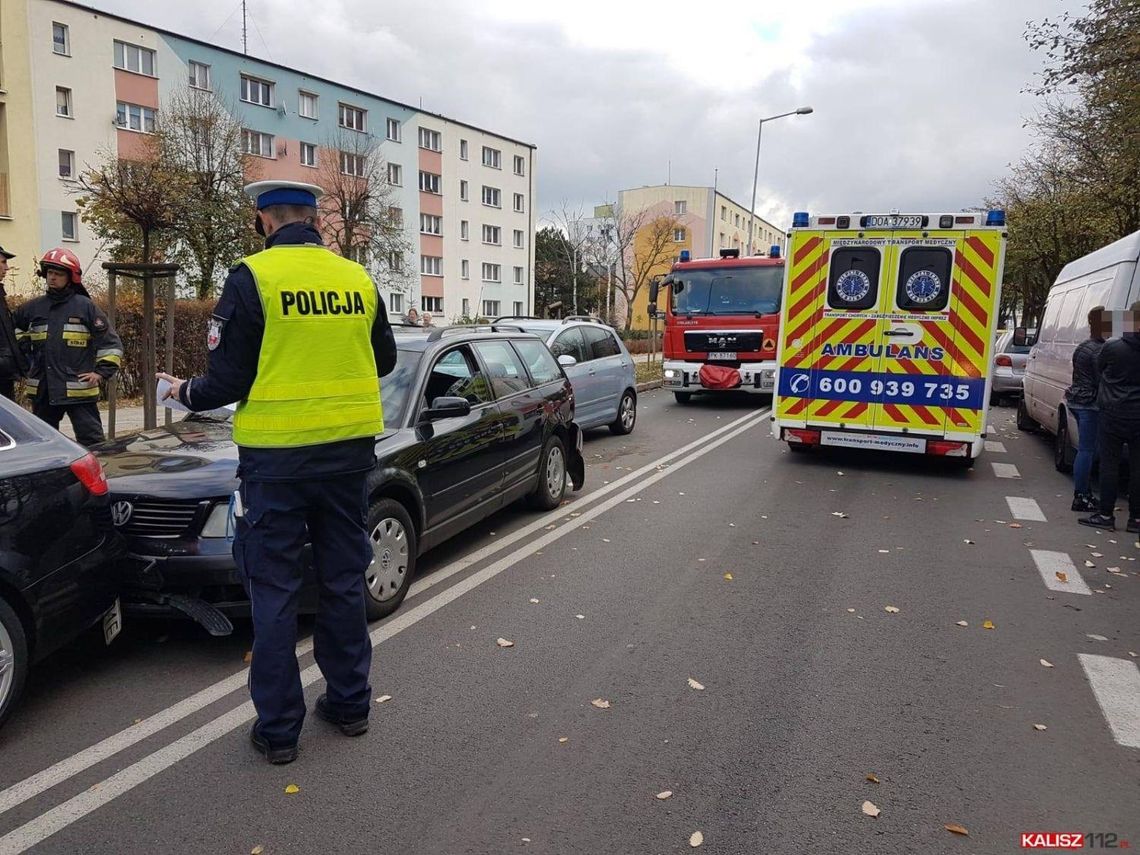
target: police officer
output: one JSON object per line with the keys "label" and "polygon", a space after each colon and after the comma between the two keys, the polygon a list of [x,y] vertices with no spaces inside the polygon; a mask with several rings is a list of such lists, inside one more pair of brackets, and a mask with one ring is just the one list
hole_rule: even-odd
{"label": "police officer", "polygon": [[314,653],[328,687],[316,702],[315,714],[348,735],[362,735],[369,725],[371,648],[365,612],[364,576],[373,554],[366,526],[366,480],[375,463],[375,437],[384,430],[378,380],[396,366],[395,342],[382,300],[364,268],[323,247],[317,205],[321,188],[296,182],[259,181],[245,189],[256,200],[258,232],[266,237],[266,250],[245,258],[228,276],[208,329],[208,374],[186,381],[159,374],[171,383],[170,393],[193,411],[211,410],[238,400],[233,437],[239,448],[240,508],[233,554],[250,596],[255,634],[249,685],[257,715],[249,739],[274,764],[295,760],[298,739],[306,711],[295,650],[297,604],[302,582],[302,549],[308,532],[321,591],[314,637]]}
{"label": "police officer", "polygon": [[14,324],[28,359],[26,387],[36,416],[57,430],[65,413],[69,416],[78,442],[88,447],[105,440],[98,404],[101,383],[111,378],[119,370],[123,354],[122,343],[102,311],[95,305],[82,283],[82,267],[77,256],[68,249],[56,248],[45,253],[40,262],[39,272],[47,281],[47,293],[22,304],[13,314]]}
{"label": "police officer", "polygon": [[8,271],[8,261],[15,256],[0,246],[0,395],[15,400],[15,383],[26,373],[26,366],[16,334],[13,318],[7,303],[4,281]]}

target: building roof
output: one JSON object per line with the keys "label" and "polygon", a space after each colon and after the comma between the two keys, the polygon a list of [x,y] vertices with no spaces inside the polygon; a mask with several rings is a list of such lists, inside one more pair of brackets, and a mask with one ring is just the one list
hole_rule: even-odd
{"label": "building roof", "polygon": [[[624,189],[619,193],[632,192],[640,190],[654,190],[669,187],[674,187],[689,190],[702,190],[711,192],[744,210],[749,211],[748,206],[738,202],[717,189],[706,185],[683,185],[671,183],[669,184],[647,185]],[[756,218],[764,221],[776,228],[779,228],[759,214],[755,214]]]}
{"label": "building roof", "polygon": [[130,18],[73,0],[51,0],[57,3],[155,31],[165,36],[169,36],[235,56],[252,60],[267,66],[301,74],[313,80],[340,87],[364,96],[386,101],[394,105],[483,133],[487,133],[513,143],[533,149],[538,147],[534,144],[519,140],[486,128],[481,127],[415,106],[354,86],[327,78],[316,74],[259,57],[253,56],[191,36]]}

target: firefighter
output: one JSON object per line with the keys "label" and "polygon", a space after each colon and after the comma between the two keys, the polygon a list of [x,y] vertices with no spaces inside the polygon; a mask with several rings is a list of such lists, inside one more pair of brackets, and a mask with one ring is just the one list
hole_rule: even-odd
{"label": "firefighter", "polygon": [[82,284],[82,267],[77,256],[68,249],[56,248],[48,251],[40,260],[39,273],[46,280],[48,292],[21,305],[12,316],[28,362],[26,390],[36,416],[57,430],[65,413],[70,417],[77,442],[89,447],[105,440],[98,404],[101,383],[113,377],[120,367],[123,354],[121,341],[104,314],[95,304]]}
{"label": "firefighter", "polygon": [[396,346],[383,302],[364,268],[323,247],[317,205],[319,187],[296,182],[260,181],[245,188],[256,199],[258,232],[266,236],[266,250],[248,257],[230,271],[210,324],[207,343],[210,353],[207,375],[185,381],[159,374],[171,384],[169,394],[193,411],[212,410],[238,400],[233,433],[239,452],[240,502],[233,555],[251,600],[254,636],[249,686],[257,716],[249,740],[273,764],[293,762],[306,710],[296,655],[298,597],[302,586],[302,548],[310,540],[320,588],[314,651],[328,688],[316,701],[315,715],[354,737],[369,728],[371,647],[366,620],[364,578],[373,555],[365,523],[367,508],[366,480],[375,463],[375,437],[384,430],[378,380],[396,366]]}

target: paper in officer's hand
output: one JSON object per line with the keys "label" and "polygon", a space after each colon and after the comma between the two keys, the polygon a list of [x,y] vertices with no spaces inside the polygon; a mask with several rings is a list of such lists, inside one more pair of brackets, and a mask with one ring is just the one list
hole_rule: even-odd
{"label": "paper in officer's hand", "polygon": [[175,411],[189,412],[189,409],[184,405],[175,397],[167,397],[172,385],[169,381],[160,378],[157,382],[156,393],[156,398],[162,405]]}

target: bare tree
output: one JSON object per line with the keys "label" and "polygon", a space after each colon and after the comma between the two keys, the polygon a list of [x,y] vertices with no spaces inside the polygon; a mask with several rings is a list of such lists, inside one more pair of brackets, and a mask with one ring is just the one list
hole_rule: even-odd
{"label": "bare tree", "polygon": [[385,286],[393,290],[409,291],[413,281],[404,260],[412,248],[402,210],[396,204],[398,198],[389,181],[388,165],[375,138],[367,134],[343,130],[325,145],[330,155],[320,166],[320,184],[325,193],[321,201],[325,237],[339,254],[362,263],[374,273],[383,277]]}
{"label": "bare tree", "polygon": [[581,208],[571,208],[567,201],[563,200],[560,210],[551,214],[561,246],[569,266],[572,285],[572,314],[579,315],[579,274],[589,254],[591,237],[588,233],[586,219]]}
{"label": "bare tree", "polygon": [[[652,215],[651,209],[625,210],[618,204],[607,204],[596,237],[590,243],[590,255],[595,264],[605,267],[610,284],[608,321],[613,325],[620,316],[625,330],[630,330],[633,319],[632,307],[639,293],[674,255],[675,245],[675,229],[680,228],[680,222],[672,215]],[[620,295],[623,304],[620,308],[614,305],[615,295]]]}

